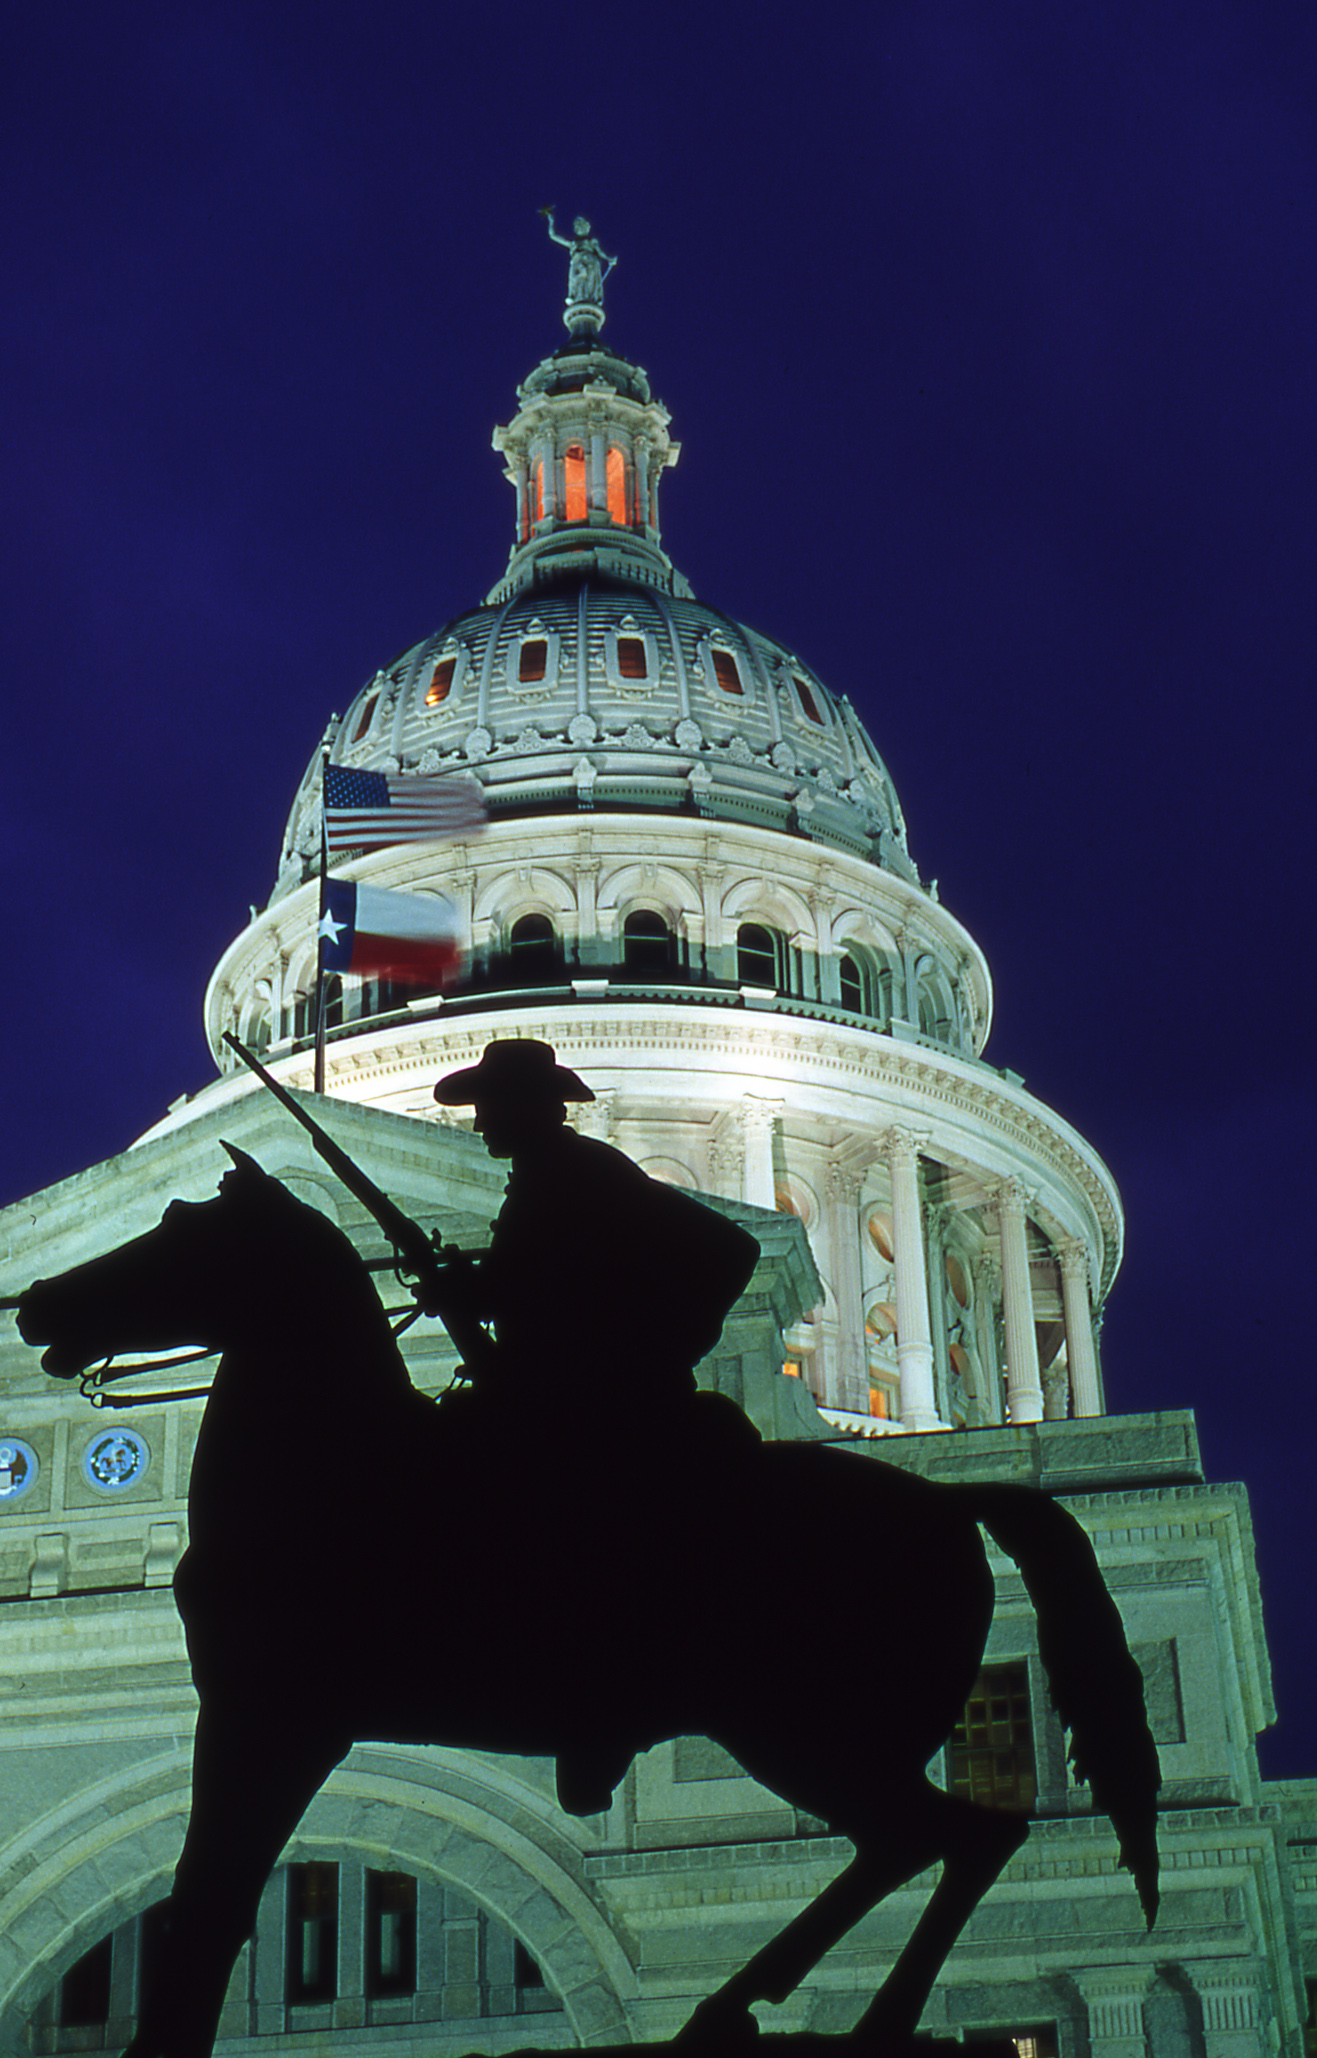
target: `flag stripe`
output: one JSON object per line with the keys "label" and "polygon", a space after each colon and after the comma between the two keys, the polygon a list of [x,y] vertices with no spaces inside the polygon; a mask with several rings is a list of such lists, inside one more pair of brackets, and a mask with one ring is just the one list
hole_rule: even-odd
{"label": "flag stripe", "polygon": [[332,851],[381,848],[395,843],[446,840],[466,830],[479,830],[488,816],[483,793],[476,782],[467,777],[407,778],[331,765],[325,770],[324,811],[327,847]]}

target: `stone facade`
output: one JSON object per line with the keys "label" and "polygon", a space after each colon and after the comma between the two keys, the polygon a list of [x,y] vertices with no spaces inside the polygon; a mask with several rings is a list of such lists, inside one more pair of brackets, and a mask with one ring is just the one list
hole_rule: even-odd
{"label": "stone facade", "polygon": [[[341,869],[370,884],[449,896],[466,922],[470,956],[454,987],[418,996],[360,981],[333,995],[326,1120],[336,1137],[415,1218],[464,1244],[479,1243],[501,1199],[502,1174],[460,1122],[437,1114],[431,1088],[497,1035],[544,1034],[599,1095],[576,1118],[649,1168],[752,1225],[764,1258],[702,1379],[737,1398],[768,1436],[832,1439],[859,1465],[881,1456],[940,1478],[1020,1478],[1062,1496],[1092,1537],[1141,1662],[1164,1769],[1162,1915],[1148,1937],[1110,1832],[1069,1778],[1021,1581],[1003,1558],[986,1677],[940,1776],[1033,1808],[1035,1828],[957,1947],[925,2019],[930,2030],[1014,2033],[1029,2058],[1299,2058],[1317,1969],[1317,1781],[1262,1785],[1253,1740],[1274,1716],[1244,1489],[1205,1482],[1189,1415],[1104,1416],[1097,1321],[1121,1258],[1120,1197],[1092,1146],[983,1055],[992,1009],[987,963],[911,861],[892,780],[856,713],[792,652],[695,600],[659,541],[658,480],[678,452],[644,374],[601,345],[595,323],[532,373],[498,445],[518,498],[510,566],[489,597],[370,680],[326,738],[331,760],[373,770],[480,779],[492,819],[468,844],[356,854]],[[637,1760],[606,1813],[577,1821],[557,1808],[551,1763],[435,1748],[360,1745],[324,1787],[284,1855],[230,1992],[220,2049],[455,2051],[626,2043],[662,2036],[841,1868],[850,1846],[757,1785],[718,1746],[692,1736]],[[204,1399],[206,1364],[145,1375],[129,1409],[109,1414],[46,1378],[7,1322],[0,1350],[0,2052],[117,2049],[129,2033],[141,1960],[182,1839],[196,1701],[168,1581],[185,1542],[187,1469]],[[367,1259],[384,1255],[378,1231],[221,1045],[230,1027],[257,1045],[287,1085],[309,1087],[321,755],[295,797],[272,897],[222,957],[205,1003],[220,1076],[125,1154],[4,1212],[4,1292],[152,1227],[167,1199],[209,1195],[234,1141],[344,1227]],[[926,1879],[882,1904],[768,2022],[841,2031],[856,2018],[912,1925]],[[876,1655],[872,1719],[837,1742],[860,1780],[883,1782],[885,1720],[903,1681],[882,1671],[884,1598],[901,1566],[819,1564],[819,1607]],[[434,1393],[451,1379],[455,1353],[438,1325],[417,1325],[404,1344],[413,1379]],[[408,1579],[383,1536],[361,1538],[385,1581]]]}

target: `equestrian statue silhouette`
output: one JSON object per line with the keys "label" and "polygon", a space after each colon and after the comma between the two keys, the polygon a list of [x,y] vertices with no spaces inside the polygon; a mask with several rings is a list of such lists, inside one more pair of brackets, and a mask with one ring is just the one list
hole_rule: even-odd
{"label": "equestrian statue silhouette", "polygon": [[[747,1232],[565,1124],[566,1102],[594,1098],[544,1043],[507,1039],[435,1090],[446,1105],[474,1105],[476,1130],[512,1171],[487,1252],[462,1256],[435,1246],[276,1088],[393,1240],[421,1308],[446,1320],[469,1377],[436,1402],[414,1389],[370,1272],[345,1235],[234,1147],[215,1199],[170,1205],[155,1230],[20,1296],[19,1328],[51,1375],[94,1383],[106,1355],[199,1343],[219,1351],[190,1474],[187,1547],[173,1581],[199,1700],[190,1818],[130,2058],[208,2058],[235,1958],[253,1930],[263,1886],[313,1796],[356,1740],[428,1743],[557,1758],[559,1800],[578,1814],[603,1809],[635,1752],[692,1732],[715,1739],[760,1783],[853,1842],[855,1855],[833,1882],[692,2014],[676,2045],[728,2053],[758,2033],[751,2003],[782,2001],[871,1907],[936,1862],[943,1868],[922,1915],[850,2039],[887,2053],[907,2046],[955,1938],[1029,1831],[1027,1819],[948,1795],[928,1779],[980,1673],[994,1592],[979,1524],[1018,1565],[1038,1618],[1039,1649],[1076,1769],[1111,1822],[1150,1925],[1157,1909],[1157,1763],[1138,1670],[1084,1530],[1060,1505],[1029,1487],[939,1483],[824,1444],[765,1442],[730,1400],[697,1390],[692,1371],[747,1283],[759,1249]],[[894,1566],[871,1626],[820,1606],[818,1566]],[[868,1774],[875,1697],[884,1705],[881,1779]],[[493,1595],[525,1600],[513,1639]]]}

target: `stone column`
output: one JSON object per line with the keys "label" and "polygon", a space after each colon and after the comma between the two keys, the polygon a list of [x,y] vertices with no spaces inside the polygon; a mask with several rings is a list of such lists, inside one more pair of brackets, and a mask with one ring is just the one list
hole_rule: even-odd
{"label": "stone column", "polygon": [[635,479],[635,520],[638,527],[656,527],[656,510],[652,503],[649,469],[650,452],[648,444],[642,439],[636,439],[634,451]]}
{"label": "stone column", "polygon": [[256,2034],[276,2034],[286,2030],[285,1977],[287,1908],[289,1887],[288,1867],[280,1866],[267,1882],[260,1901],[255,1934],[255,1965],[252,2030]]}
{"label": "stone column", "polygon": [[338,1971],[337,1994],[332,2011],[333,2029],[361,2028],[366,2022],[365,1986],[365,1869],[361,1863],[345,1857],[339,1864],[338,1929]]}
{"label": "stone column", "polygon": [[1057,1246],[1062,1276],[1063,1310],[1073,1412],[1076,1417],[1093,1417],[1102,1413],[1089,1296],[1089,1271],[1087,1250],[1079,1238],[1067,1238]]}
{"label": "stone column", "polygon": [[771,1210],[776,1210],[776,1185],[773,1161],[773,1142],[774,1128],[783,1104],[781,1100],[746,1095],[741,1104],[744,1145],[742,1199],[747,1203]]}
{"label": "stone column", "polygon": [[1029,1196],[1021,1181],[1013,1178],[1004,1182],[993,1195],[1000,1235],[1007,1364],[1007,1389],[1012,1424],[1037,1422],[1044,1417],[1026,1239],[1026,1209]]}
{"label": "stone column", "polygon": [[610,1143],[614,1141],[616,1129],[616,1096],[614,1091],[606,1090],[596,1094],[594,1101],[575,1104],[575,1126],[579,1134]]}
{"label": "stone column", "polygon": [[867,1363],[865,1350],[858,1206],[864,1174],[852,1166],[834,1161],[828,1165],[826,1179],[829,1217],[827,1235],[838,1324],[835,1355],[836,1405],[843,1409],[866,1414],[868,1405]]}
{"label": "stone column", "polygon": [[578,963],[583,967],[603,963],[603,954],[599,948],[600,941],[597,902],[598,885],[601,869],[600,860],[589,856],[579,856],[572,861],[576,892],[576,951]]}
{"label": "stone column", "polygon": [[1209,1966],[1191,1966],[1190,1977],[1202,2003],[1204,2036],[1207,2058],[1261,2058],[1269,2045],[1261,2023],[1258,1966],[1249,1959],[1226,1959]]}
{"label": "stone column", "polygon": [[517,460],[515,471],[516,509],[517,540],[519,544],[527,541],[530,525],[528,472],[525,458]]}
{"label": "stone column", "polygon": [[895,1127],[886,1132],[884,1143],[891,1181],[897,1324],[897,1355],[900,1377],[901,1419],[907,1430],[922,1431],[940,1427],[935,1404],[929,1303],[918,1177],[918,1147],[923,1138],[904,1128]]}
{"label": "stone column", "polygon": [[1143,1997],[1151,1975],[1151,1968],[1117,1965],[1081,1970],[1074,1977],[1088,2008],[1089,2039],[1092,2058],[1147,2058],[1148,2046],[1143,2023]]}
{"label": "stone column", "polygon": [[602,425],[592,423],[590,433],[589,505],[592,512],[607,513],[606,457],[607,453],[606,433]]}

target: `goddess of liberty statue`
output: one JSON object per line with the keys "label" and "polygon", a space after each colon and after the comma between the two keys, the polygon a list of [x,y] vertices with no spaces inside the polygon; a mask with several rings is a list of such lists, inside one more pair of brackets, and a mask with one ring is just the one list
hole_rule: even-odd
{"label": "goddess of liberty statue", "polygon": [[607,254],[592,235],[590,222],[584,217],[575,217],[572,238],[561,235],[556,230],[553,206],[539,210],[545,219],[551,239],[570,250],[567,297],[563,320],[570,334],[575,336],[598,332],[604,321],[603,284],[618,259]]}

